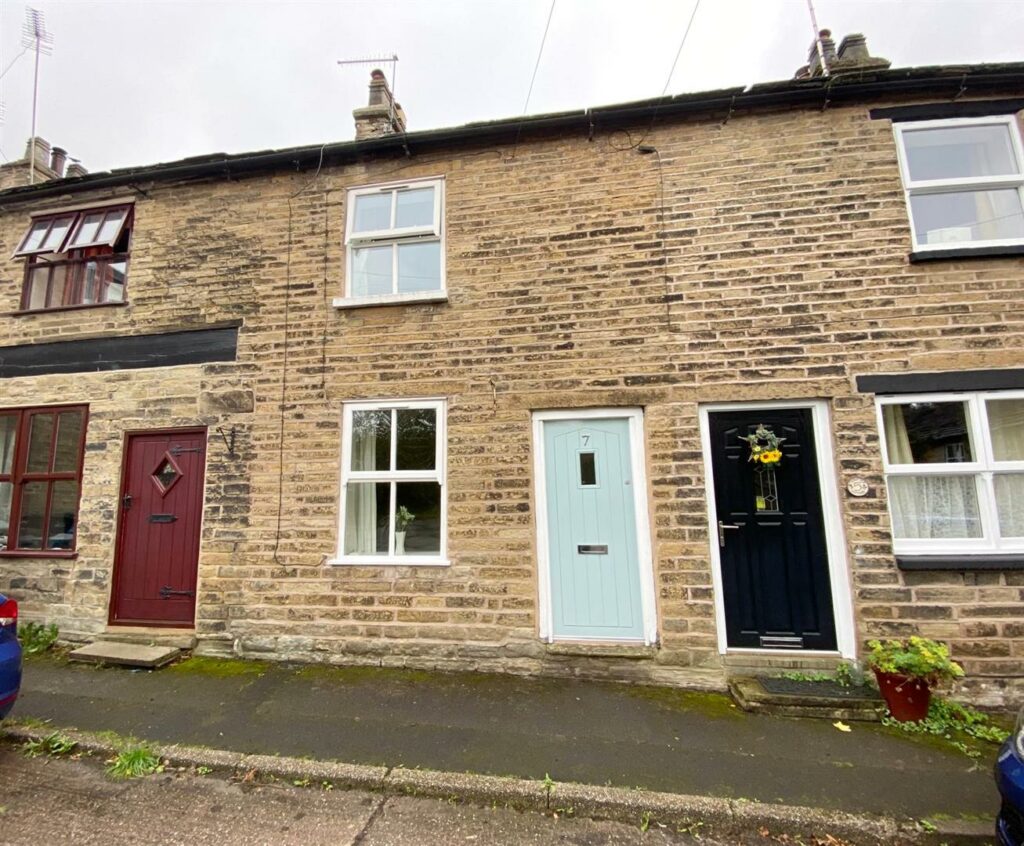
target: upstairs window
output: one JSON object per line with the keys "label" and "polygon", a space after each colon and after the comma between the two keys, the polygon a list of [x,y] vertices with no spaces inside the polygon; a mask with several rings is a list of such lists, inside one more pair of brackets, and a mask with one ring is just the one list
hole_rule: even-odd
{"label": "upstairs window", "polygon": [[899,123],[895,126],[901,170],[913,232],[914,250],[923,251],[961,247],[994,247],[1024,244],[1024,159],[1019,128],[1013,115],[987,118]]}
{"label": "upstairs window", "polygon": [[0,410],[0,553],[48,554],[69,552],[75,549],[86,428],[87,410],[85,406]]}
{"label": "upstairs window", "polygon": [[445,276],[443,221],[443,180],[436,179],[350,190],[348,197],[346,241],[348,259],[345,298],[337,301],[335,305],[354,305],[444,298]]}
{"label": "upstairs window", "polygon": [[25,278],[21,302],[21,311],[35,311],[124,302],[125,288],[133,214],[130,204],[99,208],[34,217],[15,254],[26,259]]}

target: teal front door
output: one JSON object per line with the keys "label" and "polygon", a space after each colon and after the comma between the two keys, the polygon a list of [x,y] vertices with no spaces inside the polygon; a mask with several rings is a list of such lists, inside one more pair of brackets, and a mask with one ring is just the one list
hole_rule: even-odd
{"label": "teal front door", "polygon": [[622,418],[551,420],[543,422],[548,559],[549,563],[552,634],[556,640],[644,640],[634,480],[632,474],[630,421]]}

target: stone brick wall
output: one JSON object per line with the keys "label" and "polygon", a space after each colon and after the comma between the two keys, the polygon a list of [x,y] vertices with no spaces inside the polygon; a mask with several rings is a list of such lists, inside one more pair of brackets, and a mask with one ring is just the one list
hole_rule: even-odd
{"label": "stone brick wall", "polygon": [[[233,181],[140,184],[126,305],[0,320],[0,346],[61,338],[150,332],[242,319],[238,363],[4,381],[4,405],[89,401],[91,410],[77,560],[0,559],[0,588],[26,600],[27,614],[57,621],[70,636],[97,632],[105,619],[114,532],[113,513],[125,430],[175,425],[238,426],[238,458],[229,458],[215,434],[210,442],[197,616],[200,651],[295,659],[582,674],[720,687],[724,668],[717,646],[697,408],[704,402],[787,399],[828,399],[858,639],[915,632],[951,641],[979,700],[996,701],[1007,684],[1024,688],[1021,573],[901,573],[893,563],[873,397],[855,392],[854,377],[869,372],[1021,366],[1024,361],[1021,258],[909,264],[909,229],[890,124],[868,119],[866,106],[751,114],[659,125],[643,138],[658,153],[643,156],[633,148],[646,131],[523,137],[520,143],[457,148]],[[538,641],[531,411],[594,406],[643,406],[661,646],[634,658],[547,647]],[[337,544],[340,425],[343,400],[448,397],[448,568],[327,566]],[[445,177],[448,302],[345,310],[330,306],[343,289],[345,188],[414,177]],[[28,208],[0,199],[0,254],[9,255],[26,225]],[[0,260],[0,312],[16,309],[22,276],[19,261]],[[215,397],[233,391],[252,392],[253,411],[238,411]],[[870,482],[868,497],[850,498],[844,488],[854,475]],[[77,195],[45,203],[53,208],[96,198]]]}

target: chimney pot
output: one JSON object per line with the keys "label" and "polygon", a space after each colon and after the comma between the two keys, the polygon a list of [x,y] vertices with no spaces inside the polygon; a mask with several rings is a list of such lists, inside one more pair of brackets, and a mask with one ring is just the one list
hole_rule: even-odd
{"label": "chimney pot", "polygon": [[67,151],[62,148],[54,146],[51,150],[50,168],[55,172],[57,178],[62,178],[67,159]]}

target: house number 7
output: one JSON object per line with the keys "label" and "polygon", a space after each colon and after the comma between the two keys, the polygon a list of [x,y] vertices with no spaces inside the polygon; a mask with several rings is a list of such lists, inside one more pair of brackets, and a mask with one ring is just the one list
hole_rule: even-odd
{"label": "house number 7", "polygon": [[589,445],[590,437],[592,437],[588,434],[583,434],[582,437],[582,441],[584,446],[585,446]]}

